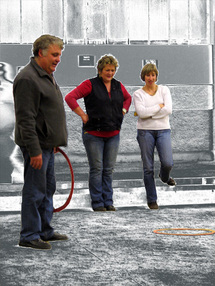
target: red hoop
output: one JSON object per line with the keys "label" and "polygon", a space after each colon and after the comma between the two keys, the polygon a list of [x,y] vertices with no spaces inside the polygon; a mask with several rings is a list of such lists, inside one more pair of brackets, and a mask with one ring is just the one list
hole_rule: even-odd
{"label": "red hoop", "polygon": [[56,149],[56,153],[59,152],[64,156],[68,164],[70,169],[71,179],[71,189],[68,197],[65,203],[61,206],[57,208],[54,208],[53,212],[59,212],[66,208],[70,202],[73,194],[74,186],[74,175],[72,166],[70,161],[68,157],[65,153],[66,152],[62,151],[58,146]]}

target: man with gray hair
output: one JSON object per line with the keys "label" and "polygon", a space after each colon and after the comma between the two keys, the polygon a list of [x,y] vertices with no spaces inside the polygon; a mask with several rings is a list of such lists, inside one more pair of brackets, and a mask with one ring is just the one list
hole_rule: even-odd
{"label": "man with gray hair", "polygon": [[59,63],[63,48],[63,42],[60,38],[50,35],[42,35],[33,44],[33,56],[30,61],[17,75],[14,81],[13,90],[16,120],[15,127],[15,143],[20,146],[24,160],[24,183],[22,191],[21,228],[19,246],[41,249],[51,249],[51,245],[48,241],[59,240],[68,240],[67,236],[55,232],[52,226],[50,225],[53,214],[53,197],[56,187],[54,168],[54,151],[57,146],[67,146],[67,132],[64,105],[62,95],[58,86],[55,81],[53,74],[56,68]]}

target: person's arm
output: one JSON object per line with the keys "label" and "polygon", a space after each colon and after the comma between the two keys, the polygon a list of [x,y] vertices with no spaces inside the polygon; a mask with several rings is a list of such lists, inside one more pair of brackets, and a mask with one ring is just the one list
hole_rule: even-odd
{"label": "person's arm", "polygon": [[84,124],[86,124],[87,123],[89,119],[88,115],[84,112],[80,106],[77,107],[73,110],[76,114],[80,116]]}
{"label": "person's arm", "polygon": [[16,119],[16,123],[19,127],[21,137],[28,152],[30,157],[30,164],[33,168],[37,169],[41,169],[43,161],[42,160],[42,152],[36,130],[36,118],[38,113],[40,101],[40,97],[34,84],[31,80],[24,79],[20,79],[16,84],[14,88],[14,96]]}
{"label": "person's arm", "polygon": [[14,88],[14,99],[15,105],[16,123],[18,126],[20,131],[20,135],[29,153],[30,157],[36,156],[42,153],[38,137],[36,130],[36,116],[37,118],[40,102],[40,95],[34,83],[30,80],[24,79],[19,79]]}
{"label": "person's arm", "polygon": [[159,112],[162,108],[162,104],[158,104],[151,106],[148,107],[146,104],[144,97],[141,95],[141,91],[138,90],[134,92],[133,96],[133,100],[135,108],[135,110],[138,116],[143,119],[151,118]]}
{"label": "person's arm", "polygon": [[131,100],[131,96],[126,89],[122,83],[121,84],[121,88],[123,93],[124,99],[123,106],[123,110],[122,111],[124,116],[129,110],[129,108],[131,104],[132,98]]}
{"label": "person's arm", "polygon": [[89,120],[89,119],[88,115],[84,112],[77,102],[77,100],[86,96],[90,94],[92,90],[92,86],[90,80],[86,80],[73,90],[69,93],[66,95],[65,100],[72,111],[73,111],[78,115],[80,116],[84,124]]}
{"label": "person's arm", "polygon": [[172,113],[172,100],[170,91],[168,87],[166,86],[162,86],[163,103],[163,105],[159,111],[153,116],[152,117],[153,119],[157,119],[162,118]]}

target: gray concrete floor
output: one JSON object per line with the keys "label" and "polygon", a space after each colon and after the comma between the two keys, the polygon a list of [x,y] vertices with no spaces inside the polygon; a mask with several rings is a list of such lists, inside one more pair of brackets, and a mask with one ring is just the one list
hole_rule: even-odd
{"label": "gray concrete floor", "polygon": [[[54,214],[53,225],[57,231],[67,234],[70,239],[66,242],[52,242],[52,250],[44,251],[18,247],[20,224],[20,213],[1,212],[0,217],[1,228],[0,239],[0,286],[12,285],[47,286],[55,285],[70,286],[111,286],[136,286],[140,285],[155,286],[192,286],[215,286],[215,235],[206,235],[184,236],[156,234],[152,230],[164,228],[194,228],[215,229],[215,205],[196,206],[161,207],[158,211],[153,211],[143,207],[120,208],[115,212],[96,213],[89,209],[64,211]],[[193,231],[188,232],[198,234],[203,231]],[[177,231],[181,234],[187,231]]]}

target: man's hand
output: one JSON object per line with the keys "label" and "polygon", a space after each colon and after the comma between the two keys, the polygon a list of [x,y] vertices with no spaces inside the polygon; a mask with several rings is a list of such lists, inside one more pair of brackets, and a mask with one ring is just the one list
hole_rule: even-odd
{"label": "man's hand", "polygon": [[42,158],[42,154],[37,155],[39,156],[31,157],[30,160],[30,165],[35,169],[41,169],[43,162]]}

